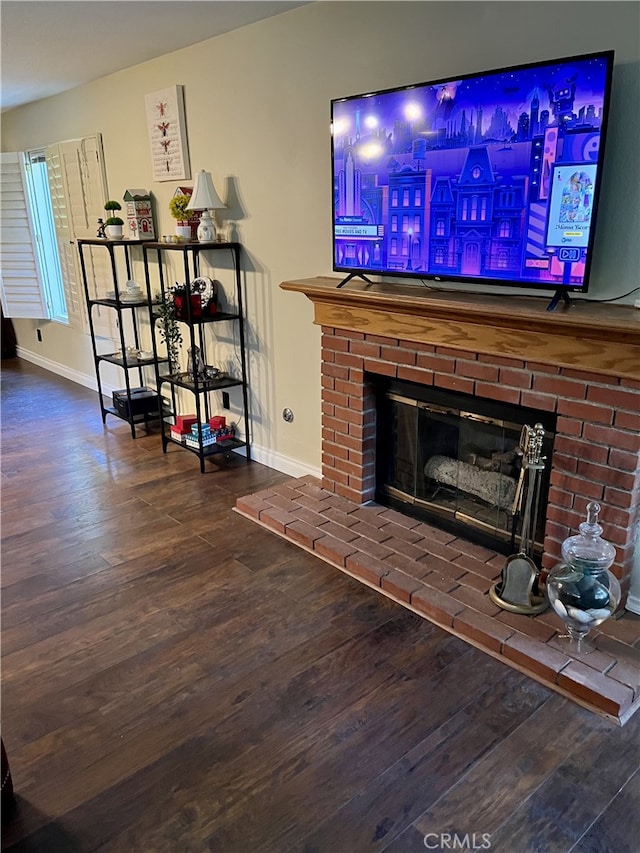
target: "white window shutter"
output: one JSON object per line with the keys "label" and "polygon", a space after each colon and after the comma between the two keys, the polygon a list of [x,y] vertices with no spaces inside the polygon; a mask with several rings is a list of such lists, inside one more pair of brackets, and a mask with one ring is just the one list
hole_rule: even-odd
{"label": "white window shutter", "polygon": [[[78,253],[77,238],[91,238],[96,236],[98,218],[104,217],[104,203],[107,197],[101,139],[99,135],[64,142],[48,147],[45,152],[59,252],[70,326],[88,332],[85,298]],[[98,309],[94,309],[94,326],[97,333],[111,337],[114,333],[106,311],[103,325]],[[94,264],[87,264],[87,276],[90,295],[96,296],[96,284]]]}
{"label": "white window shutter", "polygon": [[50,313],[44,297],[41,272],[35,245],[35,233],[29,210],[25,188],[24,159],[20,153],[1,153],[0,158],[0,292],[5,315],[14,318],[48,318]]}
{"label": "white window shutter", "polygon": [[46,148],[45,155],[53,215],[69,323],[73,327],[82,331],[84,326],[82,289],[79,264],[70,214],[70,203],[68,198],[65,166],[60,145],[54,145]]}

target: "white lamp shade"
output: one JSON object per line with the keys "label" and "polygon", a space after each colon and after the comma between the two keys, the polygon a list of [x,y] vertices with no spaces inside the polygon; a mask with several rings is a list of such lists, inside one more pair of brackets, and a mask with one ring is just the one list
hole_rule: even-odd
{"label": "white lamp shade", "polygon": [[219,197],[214,187],[211,174],[201,169],[196,176],[194,190],[187,208],[191,210],[203,210],[224,208],[225,206]]}

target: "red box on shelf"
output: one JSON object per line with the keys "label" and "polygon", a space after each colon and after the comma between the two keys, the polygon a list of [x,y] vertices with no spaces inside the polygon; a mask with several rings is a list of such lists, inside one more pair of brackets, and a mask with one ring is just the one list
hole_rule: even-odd
{"label": "red box on shelf", "polygon": [[187,415],[177,415],[176,418],[175,428],[181,432],[190,432],[191,426],[199,421],[195,414],[189,414]]}
{"label": "red box on shelf", "polygon": [[209,419],[208,423],[212,430],[215,430],[223,428],[226,426],[226,420],[225,416],[214,416]]}

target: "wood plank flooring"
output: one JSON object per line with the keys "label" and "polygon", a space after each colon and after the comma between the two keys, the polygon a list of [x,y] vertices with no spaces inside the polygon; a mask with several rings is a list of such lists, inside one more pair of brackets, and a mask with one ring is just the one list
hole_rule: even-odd
{"label": "wood plank flooring", "polygon": [[196,457],[175,447],[163,456],[157,431],[131,439],[127,424],[111,417],[102,425],[95,394],[17,358],[2,362],[2,731],[18,800],[17,816],[2,832],[6,851],[133,853],[285,853],[423,853],[427,849],[489,849],[502,852],[635,853],[640,849],[640,714],[621,728],[569,702],[233,512],[236,498],[284,481],[287,477],[258,464],[235,460],[200,473]]}

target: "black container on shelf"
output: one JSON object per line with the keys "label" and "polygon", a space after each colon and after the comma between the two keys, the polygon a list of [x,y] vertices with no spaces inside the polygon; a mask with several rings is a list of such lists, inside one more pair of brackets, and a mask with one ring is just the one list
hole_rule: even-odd
{"label": "black container on shelf", "polygon": [[129,418],[138,415],[157,413],[159,401],[157,392],[146,387],[139,388],[125,389],[118,390],[113,392],[113,404],[119,415],[124,418]]}

